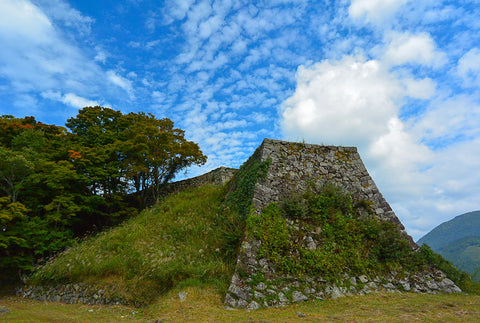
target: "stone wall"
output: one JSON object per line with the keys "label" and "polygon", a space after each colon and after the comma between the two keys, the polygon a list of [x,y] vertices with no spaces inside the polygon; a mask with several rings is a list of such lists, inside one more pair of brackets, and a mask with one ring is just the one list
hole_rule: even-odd
{"label": "stone wall", "polygon": [[[365,167],[355,147],[346,147],[324,146],[265,139],[252,158],[256,158],[258,162],[270,161],[268,173],[257,180],[252,201],[254,213],[261,214],[262,209],[273,202],[280,202],[302,194],[310,188],[320,187],[324,184],[334,184],[351,193],[354,199],[366,201],[378,220],[393,222],[414,250],[418,248],[378,189]],[[364,294],[376,291],[405,291],[435,293],[445,293],[462,292],[442,271],[413,273],[407,275],[394,272],[382,277],[371,273],[353,277],[346,273],[339,272],[339,276],[335,283],[327,282],[321,277],[289,277],[276,272],[275,266],[266,259],[257,256],[262,242],[247,234],[240,248],[235,272],[225,298],[225,302],[228,306],[252,309],[263,307],[279,306],[311,299],[334,298],[347,295]],[[296,239],[295,244],[311,250],[322,247],[317,235],[290,219],[286,219],[289,230],[295,230]],[[258,284],[256,277],[262,277],[263,281]]]}
{"label": "stone wall", "polygon": [[395,223],[413,247],[417,247],[412,238],[406,233],[405,229],[388,203],[384,198],[366,169],[355,147],[324,146],[265,139],[260,147],[260,162],[270,160],[271,162],[266,178],[258,181],[253,199],[254,209],[259,212],[270,203],[284,200],[305,192],[312,185],[320,186],[325,183],[332,183],[341,187],[352,194],[355,199],[369,201],[378,219]]}
{"label": "stone wall", "polygon": [[27,285],[23,286],[16,291],[16,296],[43,301],[60,302],[68,304],[78,304],[101,305],[116,305],[120,304],[129,305],[143,305],[141,304],[129,304],[121,298],[113,297],[106,297],[106,293],[105,289],[99,289],[92,285],[77,283],[70,284],[67,284],[55,286],[47,286]]}
{"label": "stone wall", "polygon": [[[224,301],[228,306],[253,309],[262,307],[279,306],[313,299],[334,298],[356,294],[360,295],[380,291],[396,292],[403,291],[430,293],[454,293],[462,291],[440,271],[427,271],[408,274],[394,272],[381,276],[371,273],[354,276],[344,272],[339,272],[337,280],[333,283],[316,276],[289,277],[275,272],[275,266],[266,259],[257,255],[262,242],[246,235],[239,251],[236,268]],[[257,179],[253,193],[252,202],[255,212],[260,215],[262,208],[273,202],[279,202],[306,192],[310,187],[319,187],[327,183],[334,184],[351,193],[354,199],[367,201],[376,217],[381,220],[394,223],[413,249],[418,248],[376,186],[366,169],[356,149],[352,147],[323,146],[266,139],[251,158],[260,163],[268,161],[269,165],[267,173]],[[18,290],[18,295],[41,300],[60,301],[67,303],[110,304],[125,303],[120,299],[107,298],[105,291],[88,285],[76,284],[67,284],[55,287],[41,286],[24,286]],[[170,184],[165,187],[163,193],[168,194],[190,187],[211,184],[221,185],[229,181],[238,172],[234,169],[222,167],[204,175]],[[303,248],[315,249],[322,248],[315,231],[308,230],[291,219],[286,219],[289,228],[297,231],[295,243]],[[256,283],[255,276],[265,277],[262,281]]]}
{"label": "stone wall", "polygon": [[226,183],[233,177],[237,170],[232,168],[224,167],[220,167],[205,174],[195,177],[179,181],[173,182],[168,184],[162,189],[161,194],[169,194],[177,192],[193,187],[198,187],[206,184],[221,185]]}

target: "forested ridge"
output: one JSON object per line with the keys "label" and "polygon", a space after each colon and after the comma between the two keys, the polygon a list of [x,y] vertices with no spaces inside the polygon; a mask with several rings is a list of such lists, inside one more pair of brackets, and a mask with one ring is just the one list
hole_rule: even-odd
{"label": "forested ridge", "polygon": [[193,164],[202,165],[207,161],[197,144],[185,139],[183,130],[174,128],[174,122],[167,118],[159,119],[153,115],[141,112],[125,114],[108,108],[96,106],[83,108],[78,115],[67,120],[65,127],[41,123],[33,117],[16,118],[8,115],[0,116],[0,281],[17,280],[22,273],[28,273],[35,263],[69,246],[84,235],[118,223],[135,214],[149,202],[157,199],[162,185],[172,180],[178,172]]}

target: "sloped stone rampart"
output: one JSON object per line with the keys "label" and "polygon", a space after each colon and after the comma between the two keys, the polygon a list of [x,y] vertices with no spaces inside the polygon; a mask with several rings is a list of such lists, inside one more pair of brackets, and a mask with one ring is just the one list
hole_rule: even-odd
{"label": "sloped stone rampart", "polygon": [[270,160],[270,166],[266,177],[258,181],[256,187],[253,199],[253,205],[256,212],[260,212],[265,207],[272,202],[278,202],[306,192],[310,186],[320,186],[326,183],[332,183],[341,187],[352,194],[355,199],[369,201],[377,218],[395,223],[413,247],[418,247],[406,232],[404,227],[373,181],[363,163],[355,147],[324,146],[265,139],[260,148],[260,162]]}
{"label": "sloped stone rampart", "polygon": [[168,184],[162,189],[161,194],[169,194],[177,192],[184,190],[188,188],[197,187],[208,184],[217,185],[222,185],[226,183],[233,177],[237,170],[233,168],[223,167],[219,167],[205,174],[195,177],[179,181],[173,182]]}
{"label": "sloped stone rampart", "polygon": [[[262,209],[271,203],[284,201],[306,192],[309,188],[320,187],[324,184],[334,184],[351,193],[353,198],[358,201],[365,201],[378,219],[395,224],[401,233],[408,241],[413,249],[418,248],[378,189],[365,167],[355,147],[324,146],[265,139],[252,158],[256,158],[258,163],[269,161],[269,168],[265,176],[257,179],[252,200],[253,212],[261,215]],[[334,283],[327,282],[321,277],[290,277],[276,272],[274,265],[257,254],[263,242],[247,234],[241,246],[237,260],[236,269],[224,301],[228,306],[251,309],[262,307],[280,306],[312,299],[334,298],[356,294],[364,294],[380,291],[388,291],[392,292],[405,291],[429,293],[451,293],[462,292],[442,271],[429,272],[427,271],[410,274],[392,272],[387,276],[368,275],[350,276],[346,273],[339,273],[338,280]],[[291,231],[296,229],[298,240],[294,242],[303,248],[314,249],[322,247],[314,232],[309,232],[291,220],[285,219]],[[262,282],[256,282],[257,277],[262,277]]]}

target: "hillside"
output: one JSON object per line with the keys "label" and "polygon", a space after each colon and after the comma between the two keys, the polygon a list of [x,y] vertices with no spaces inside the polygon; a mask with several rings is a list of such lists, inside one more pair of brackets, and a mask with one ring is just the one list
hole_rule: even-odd
{"label": "hillside", "polygon": [[436,227],[416,242],[420,245],[426,243],[434,250],[438,250],[445,245],[459,239],[472,236],[480,237],[480,211],[475,211],[460,215],[449,221],[443,223]]}
{"label": "hillside", "polygon": [[36,298],[35,294],[41,298],[68,303],[112,304],[121,303],[126,304],[145,305],[180,283],[184,285],[208,283],[220,289],[225,289],[233,270],[236,245],[242,232],[242,226],[228,209],[222,205],[226,190],[225,186],[206,185],[196,188],[191,188],[166,198],[155,207],[144,211],[139,215],[118,226],[77,244],[43,266],[29,280],[29,286],[22,289],[21,296]]}
{"label": "hillside", "polygon": [[438,253],[440,254],[448,260],[455,264],[458,268],[471,274],[474,281],[480,281],[480,237],[466,237],[454,241],[445,245],[439,249]]}
{"label": "hillside", "polygon": [[[148,305],[171,290],[200,285],[215,289],[229,307],[254,309],[273,307],[314,300],[375,293],[407,291],[432,294],[457,293],[470,288],[468,277],[427,247],[420,248],[412,241],[368,174],[355,148],[324,146],[266,140],[226,184],[205,184],[197,180],[188,181],[202,186],[178,185],[178,192],[165,196],[154,206],[120,225],[78,243],[36,270],[18,292],[19,296],[67,303]],[[233,174],[221,170],[212,174]]]}
{"label": "hillside", "polygon": [[475,281],[480,281],[480,211],[476,211],[460,215],[449,221],[441,224],[417,241],[419,245],[427,244],[436,252],[440,254],[455,265],[460,269],[470,273]]}

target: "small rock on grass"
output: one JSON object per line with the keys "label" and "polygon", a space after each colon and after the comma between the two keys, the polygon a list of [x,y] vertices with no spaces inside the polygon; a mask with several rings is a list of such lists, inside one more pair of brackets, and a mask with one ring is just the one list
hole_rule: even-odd
{"label": "small rock on grass", "polygon": [[178,294],[178,296],[181,302],[185,301],[187,297],[187,293],[186,292],[182,292]]}

